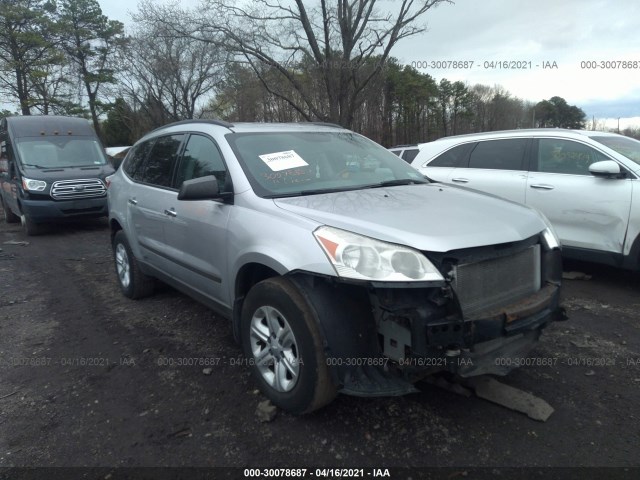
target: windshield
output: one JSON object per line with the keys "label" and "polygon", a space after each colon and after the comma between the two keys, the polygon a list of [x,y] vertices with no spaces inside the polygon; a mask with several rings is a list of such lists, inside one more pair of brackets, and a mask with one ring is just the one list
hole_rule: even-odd
{"label": "windshield", "polygon": [[242,133],[228,134],[227,138],[242,166],[254,190],[259,196],[272,198],[368,188],[386,185],[397,185],[427,182],[424,176],[386,149],[360,135],[350,132],[280,132],[276,133]]}
{"label": "windshield", "polygon": [[89,137],[44,137],[38,138],[26,137],[17,140],[16,144],[18,156],[23,165],[39,168],[54,168],[77,167],[106,165],[107,161],[98,141]]}
{"label": "windshield", "polygon": [[638,164],[640,164],[640,141],[631,138],[611,135],[612,136],[592,136],[591,139],[608,147]]}

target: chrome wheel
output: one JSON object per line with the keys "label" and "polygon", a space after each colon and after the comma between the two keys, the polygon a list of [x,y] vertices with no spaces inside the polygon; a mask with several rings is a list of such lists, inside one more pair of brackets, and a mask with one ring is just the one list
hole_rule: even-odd
{"label": "chrome wheel", "polygon": [[276,308],[264,306],[257,309],[253,315],[250,324],[250,339],[251,349],[257,369],[266,383],[275,390],[279,392],[287,392],[292,390],[298,381],[300,370],[300,363],[298,347],[292,330],[286,319]]}
{"label": "chrome wheel", "polygon": [[130,281],[130,269],[129,260],[125,246],[121,243],[118,243],[116,247],[115,253],[116,269],[119,280],[121,284],[124,288],[128,288]]}

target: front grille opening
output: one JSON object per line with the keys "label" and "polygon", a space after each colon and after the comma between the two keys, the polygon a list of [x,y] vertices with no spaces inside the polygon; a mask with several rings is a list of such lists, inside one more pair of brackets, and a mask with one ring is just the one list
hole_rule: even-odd
{"label": "front grille opening", "polygon": [[482,318],[484,313],[518,301],[541,289],[541,276],[540,245],[537,244],[515,254],[481,261],[454,266],[454,279],[452,285],[457,296],[465,319],[473,319]]}

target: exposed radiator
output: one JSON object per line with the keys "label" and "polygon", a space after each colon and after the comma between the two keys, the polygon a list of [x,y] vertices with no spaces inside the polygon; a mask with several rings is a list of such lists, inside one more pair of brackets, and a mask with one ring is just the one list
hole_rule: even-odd
{"label": "exposed radiator", "polygon": [[521,252],[511,255],[482,261],[475,263],[462,264],[454,267],[454,277],[453,286],[461,305],[463,316],[467,319],[474,319],[481,318],[484,313],[515,302],[541,289],[540,245],[534,245]]}

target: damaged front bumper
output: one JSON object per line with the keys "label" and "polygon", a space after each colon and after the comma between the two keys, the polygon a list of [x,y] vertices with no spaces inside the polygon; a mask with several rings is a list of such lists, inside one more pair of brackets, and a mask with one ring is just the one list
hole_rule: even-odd
{"label": "damaged front bumper", "polygon": [[[560,305],[561,262],[559,250],[541,250],[534,238],[508,249],[501,248],[500,256],[486,249],[459,253],[455,263],[447,268],[445,259],[440,264],[444,274],[449,273],[447,282],[438,285],[422,287],[350,284],[315,277],[299,276],[295,280],[316,311],[325,340],[325,356],[335,383],[342,393],[361,396],[395,396],[417,391],[413,384],[429,375],[444,371],[463,377],[469,377],[487,374],[503,375],[523,364],[522,360],[535,345],[544,329],[550,322],[567,319]],[[490,282],[489,296],[497,291],[498,301],[483,303],[482,287],[471,297],[463,295]],[[536,270],[530,277],[535,279],[526,292],[517,292],[518,287],[528,281],[526,266],[534,263]],[[508,298],[503,295],[515,283],[516,294]],[[479,278],[486,269],[492,275]],[[516,267],[522,267],[519,274],[512,273]],[[460,292],[464,280],[466,291]]]}
{"label": "damaged front bumper", "polygon": [[333,361],[343,370],[341,392],[359,396],[379,396],[401,395],[417,391],[412,384],[429,375],[444,371],[463,377],[469,377],[488,374],[503,375],[525,363],[524,359],[537,343],[543,329],[551,322],[565,319],[564,311],[559,305],[559,288],[555,285],[547,285],[533,297],[506,307],[501,311],[480,319],[464,320],[459,317],[431,318],[420,314],[420,310],[414,310],[414,318],[401,317],[405,323],[412,327],[411,331],[403,327],[394,319],[388,319],[379,325],[378,334],[385,365],[344,365],[344,361]]}

